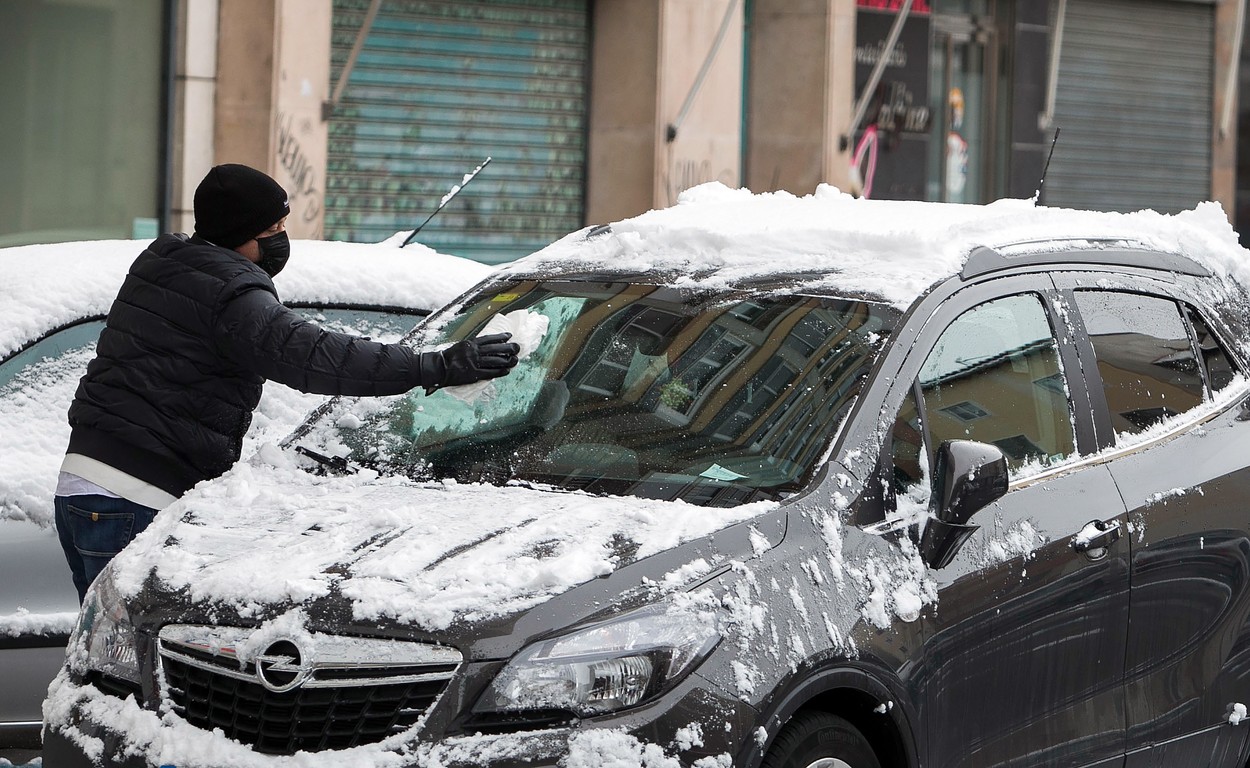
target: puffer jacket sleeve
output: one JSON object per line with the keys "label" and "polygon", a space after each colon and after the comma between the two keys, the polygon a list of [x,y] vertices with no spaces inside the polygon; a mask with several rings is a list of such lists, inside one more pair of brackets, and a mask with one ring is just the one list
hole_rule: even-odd
{"label": "puffer jacket sleeve", "polygon": [[222,301],[215,326],[218,346],[226,356],[241,368],[306,393],[357,396],[374,396],[400,394],[417,386],[437,384],[441,360],[434,360],[439,353],[419,353],[400,345],[378,343],[356,336],[330,331],[304,318],[280,303],[275,295],[259,286],[238,291],[227,291]]}

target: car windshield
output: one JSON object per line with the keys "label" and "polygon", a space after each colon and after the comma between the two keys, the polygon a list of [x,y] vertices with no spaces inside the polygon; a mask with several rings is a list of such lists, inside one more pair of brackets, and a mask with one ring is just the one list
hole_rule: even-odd
{"label": "car windshield", "polygon": [[800,490],[813,474],[898,316],[892,308],[870,302],[805,296],[691,293],[655,285],[536,280],[516,282],[479,294],[440,327],[430,328],[420,346],[443,345],[500,328],[512,328],[523,345],[521,361],[508,377],[427,395],[418,389],[402,397],[343,401],[323,413],[299,439],[302,451],[320,453],[320,464],[344,468],[361,465],[420,478],[454,478],[463,482],[533,483],[598,493],[682,500],[700,505],[729,506],[761,499],[775,499]]}

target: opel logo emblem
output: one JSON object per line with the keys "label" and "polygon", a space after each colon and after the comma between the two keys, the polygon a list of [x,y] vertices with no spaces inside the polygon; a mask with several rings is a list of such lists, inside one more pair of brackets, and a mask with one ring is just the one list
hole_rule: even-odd
{"label": "opel logo emblem", "polygon": [[311,661],[304,658],[296,644],[288,640],[280,640],[270,644],[263,653],[255,657],[256,676],[261,684],[270,691],[280,693],[292,690],[303,684],[311,674]]}

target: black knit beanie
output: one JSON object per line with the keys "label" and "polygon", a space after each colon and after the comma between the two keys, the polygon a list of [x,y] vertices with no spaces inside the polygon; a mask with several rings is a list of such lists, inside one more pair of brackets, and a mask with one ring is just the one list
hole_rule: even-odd
{"label": "black knit beanie", "polygon": [[239,164],[223,164],[212,168],[197,188],[194,197],[195,231],[200,237],[224,248],[234,249],[270,227],[289,213],[289,202],[287,193],[276,181],[261,171]]}

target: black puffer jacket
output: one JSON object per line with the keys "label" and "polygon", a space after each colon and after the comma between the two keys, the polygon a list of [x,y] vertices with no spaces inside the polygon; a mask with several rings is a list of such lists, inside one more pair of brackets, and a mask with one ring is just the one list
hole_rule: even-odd
{"label": "black puffer jacket", "polygon": [[369,395],[399,394],[440,376],[439,361],[398,345],[385,345],[323,329],[280,304],[273,283],[264,271],[238,254],[198,239],[173,234],[160,236],[135,260],[109,313],[96,353],[79,385],[68,415],[72,430],[68,452],[88,456],[178,496],[200,481],[220,475],[239,459],[242,441],[267,378],[305,392],[324,394]]}

